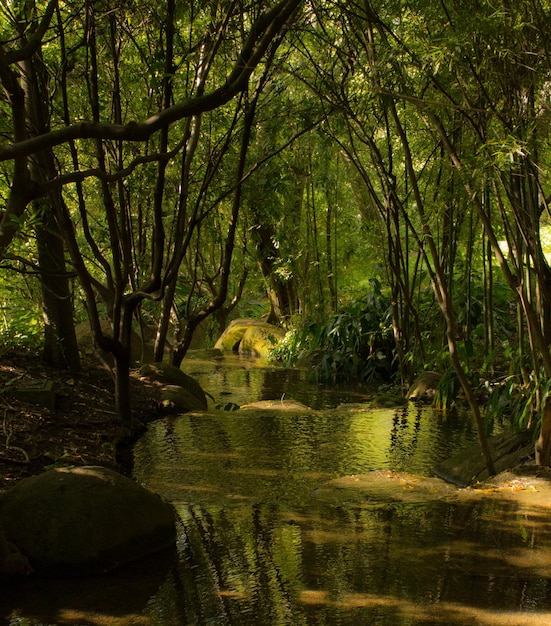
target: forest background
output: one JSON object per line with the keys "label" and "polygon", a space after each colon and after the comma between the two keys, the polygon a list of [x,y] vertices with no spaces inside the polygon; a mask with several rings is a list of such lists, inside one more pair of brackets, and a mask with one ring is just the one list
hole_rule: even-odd
{"label": "forest background", "polygon": [[[180,365],[199,330],[213,340],[233,316],[265,317],[289,331],[276,356],[290,364],[306,353],[317,355],[313,369],[321,381],[351,380],[395,382],[405,389],[417,372],[436,369],[444,374],[438,391],[441,404],[450,404],[460,389],[474,417],[488,465],[492,467],[484,436],[491,420],[505,417],[518,429],[534,429],[537,462],[548,466],[551,458],[551,277],[545,237],[549,230],[549,125],[551,114],[551,6],[542,0],[348,2],[311,0],[138,3],[0,1],[0,136],[0,273],[1,341],[3,346],[42,351],[43,359],[54,367],[78,371],[80,362],[74,324],[89,322],[98,346],[112,355],[117,411],[123,425],[133,427],[129,380],[132,331],[155,336],[155,357]],[[165,356],[166,338],[173,347]]]}

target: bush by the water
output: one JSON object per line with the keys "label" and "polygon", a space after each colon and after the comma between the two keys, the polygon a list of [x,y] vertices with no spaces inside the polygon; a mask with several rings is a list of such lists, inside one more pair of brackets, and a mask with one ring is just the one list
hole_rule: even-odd
{"label": "bush by the water", "polygon": [[390,300],[382,294],[380,283],[375,280],[371,280],[371,290],[364,298],[351,304],[340,313],[330,316],[327,320],[312,322],[301,328],[289,331],[277,348],[272,353],[272,358],[283,361],[287,366],[305,364],[310,366],[314,378],[320,382],[363,381],[389,380],[396,374],[395,347],[393,338]]}

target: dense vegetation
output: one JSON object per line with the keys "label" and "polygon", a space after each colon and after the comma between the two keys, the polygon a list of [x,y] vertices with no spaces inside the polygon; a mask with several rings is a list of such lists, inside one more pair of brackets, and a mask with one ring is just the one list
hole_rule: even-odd
{"label": "dense vegetation", "polygon": [[[545,239],[549,224],[550,4],[539,0],[486,2],[283,0],[278,3],[204,2],[79,3],[33,0],[0,4],[0,130],[0,179],[1,337],[4,344],[41,346],[46,361],[58,367],[79,368],[74,322],[89,320],[99,346],[114,356],[118,411],[125,424],[132,425],[128,384],[131,330],[155,327],[155,358],[161,359],[168,334],[173,344],[172,361],[180,364],[199,325],[214,337],[231,316],[262,315],[290,330],[278,356],[291,361],[305,351],[317,351],[316,372],[320,378],[392,379],[405,387],[420,370],[445,371],[444,384],[463,390],[486,447],[477,387],[488,389],[491,410],[505,412],[518,427],[538,427],[537,461],[549,465],[551,449],[551,279]],[[101,319],[110,318],[113,333],[102,332]]]}

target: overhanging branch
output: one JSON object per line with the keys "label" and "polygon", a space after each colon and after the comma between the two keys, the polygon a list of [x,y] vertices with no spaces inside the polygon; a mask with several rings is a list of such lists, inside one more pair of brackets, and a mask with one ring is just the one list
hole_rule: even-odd
{"label": "overhanging branch", "polygon": [[185,100],[152,116],[146,120],[123,125],[119,124],[84,122],[77,123],[0,148],[0,161],[5,161],[34,154],[74,140],[85,139],[123,140],[133,142],[143,142],[156,132],[182,119],[215,109],[227,103],[246,86],[251,75],[276,35],[284,26],[301,4],[301,0],[284,0],[258,19],[252,28],[237,62],[224,84],[210,93],[205,95]]}

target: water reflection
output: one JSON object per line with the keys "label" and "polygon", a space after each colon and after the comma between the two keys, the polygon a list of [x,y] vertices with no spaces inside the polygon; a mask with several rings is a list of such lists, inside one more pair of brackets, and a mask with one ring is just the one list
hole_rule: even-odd
{"label": "water reflection", "polygon": [[383,409],[334,409],[298,413],[279,411],[218,412],[170,417],[157,421],[136,448],[136,467],[137,477],[172,501],[202,502],[220,498],[240,498],[255,501],[283,499],[293,505],[302,505],[309,497],[311,490],[324,481],[338,476],[365,472],[376,469],[390,469],[425,474],[441,459],[475,441],[476,435],[468,423],[436,421],[433,410],[411,407],[398,411]]}
{"label": "water reflection", "polygon": [[[213,412],[165,418],[154,423],[136,447],[135,478],[174,503],[180,521],[176,563],[170,563],[152,587],[138,586],[143,574],[135,567],[135,593],[122,577],[110,576],[111,594],[128,612],[104,609],[67,612],[60,607],[93,607],[95,585],[87,580],[88,603],[71,601],[72,586],[63,601],[63,582],[36,594],[32,610],[23,600],[6,602],[0,591],[0,605],[13,624],[108,624],[253,626],[462,625],[551,625],[551,534],[548,509],[504,500],[407,503],[338,498],[331,504],[319,497],[318,486],[336,477],[389,469],[428,475],[432,466],[477,440],[470,419],[451,418],[429,408],[368,409],[357,406],[334,408],[345,399],[358,402],[365,389],[347,396],[343,389],[335,400],[304,383],[301,373],[279,375],[236,358],[226,367],[198,359],[186,370],[201,377],[202,386],[218,401],[226,398],[237,404],[263,399],[290,397],[321,409],[309,412],[259,411]],[[55,613],[46,609],[48,598],[58,596]]]}
{"label": "water reflection", "polygon": [[184,371],[198,380],[214,399],[215,403],[233,402],[238,405],[243,405],[260,399],[275,400],[290,398],[316,409],[334,407],[343,402],[363,402],[373,390],[356,385],[344,384],[326,387],[308,380],[308,371],[298,369],[287,369],[270,365],[267,361],[237,354],[226,354],[222,356],[214,357],[207,351],[191,351],[183,365]]}
{"label": "water reflection", "polygon": [[504,550],[518,542],[518,534],[499,527],[496,517],[491,522],[499,537],[482,530],[477,538],[469,522],[481,513],[479,507],[445,506],[436,504],[427,511],[425,507],[397,506],[368,510],[343,508],[284,513],[276,504],[258,504],[249,508],[188,506],[177,507],[184,527],[181,534],[179,566],[161,596],[151,602],[152,612],[171,610],[171,621],[160,623],[281,625],[294,624],[420,624],[549,624],[551,617],[541,609],[550,606],[550,590],[548,580],[535,574],[527,562],[523,568],[507,562]]}

